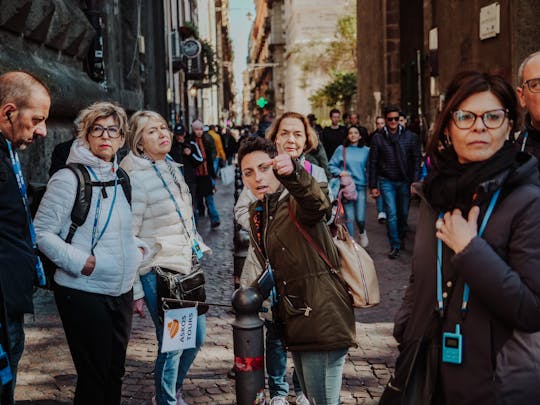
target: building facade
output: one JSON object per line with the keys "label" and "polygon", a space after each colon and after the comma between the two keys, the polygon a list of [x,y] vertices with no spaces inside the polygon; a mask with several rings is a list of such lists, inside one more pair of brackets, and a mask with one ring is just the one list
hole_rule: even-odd
{"label": "building facade", "polygon": [[502,75],[511,83],[516,84],[517,69],[522,59],[529,53],[540,49],[537,38],[540,33],[540,11],[535,0],[455,0],[451,1],[423,0],[400,1],[396,0],[367,0],[358,3],[357,10],[358,54],[358,89],[357,96],[359,109],[366,118],[366,123],[371,126],[385,105],[392,104],[400,105],[414,123],[424,140],[444,98],[444,89],[456,73],[463,70],[478,70]]}
{"label": "building facade", "polygon": [[163,7],[156,7],[151,0],[140,0],[136,2],[125,0],[104,1],[96,0],[78,1],[56,0],[27,0],[13,1],[1,0],[0,5],[0,73],[12,70],[24,70],[32,73],[44,81],[51,90],[52,100],[47,137],[20,155],[28,182],[47,182],[50,157],[54,145],[73,136],[73,120],[81,109],[98,100],[114,100],[131,112],[141,108],[149,108],[165,114],[166,110],[165,69],[155,60],[165,60],[163,21]]}
{"label": "building facade", "polygon": [[[329,73],[318,67],[316,55],[324,50],[329,43],[335,39],[336,29],[339,18],[354,11],[354,0],[337,0],[330,2],[323,0],[255,0],[256,16],[251,30],[248,63],[250,99],[248,115],[256,121],[265,115],[281,114],[285,111],[296,111],[306,115],[311,111],[310,96],[329,81]],[[267,102],[266,106],[256,105],[259,99]],[[244,111],[244,123],[247,115]]]}

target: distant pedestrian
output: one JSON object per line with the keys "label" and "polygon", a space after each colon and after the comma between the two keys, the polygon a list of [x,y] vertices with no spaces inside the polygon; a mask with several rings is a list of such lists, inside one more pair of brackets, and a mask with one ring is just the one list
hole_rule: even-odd
{"label": "distant pedestrian", "polygon": [[214,200],[215,184],[216,175],[214,170],[213,161],[213,141],[211,137],[204,133],[204,126],[201,121],[197,120],[192,123],[192,128],[193,134],[192,138],[201,152],[203,161],[196,169],[197,201],[197,209],[199,217],[205,215],[205,203],[209,215],[212,228],[220,226],[220,217]]}
{"label": "distant pedestrian", "polygon": [[338,109],[332,109],[329,114],[331,121],[331,125],[324,128],[321,137],[321,141],[325,149],[326,156],[331,158],[333,155],[337,147],[342,144],[346,136],[346,127],[339,124],[341,114]]}
{"label": "distant pedestrian", "polygon": [[13,381],[2,388],[0,395],[3,403],[9,404],[14,403],[14,393],[19,362],[24,349],[24,313],[33,313],[34,309],[32,299],[34,284],[37,272],[44,274],[36,256],[34,234],[25,182],[17,152],[26,148],[38,137],[45,137],[47,130],[45,122],[48,118],[51,102],[49,90],[37,77],[25,72],[18,71],[5,73],[0,76],[0,260],[0,295],[7,318],[0,314],[1,329],[0,336],[9,335],[9,347],[2,337],[3,350],[10,353],[10,362]]}
{"label": "distant pedestrian", "polygon": [[540,51],[528,55],[518,68],[518,82],[517,93],[519,102],[526,112],[524,127],[516,141],[516,145],[518,149],[529,153],[537,158],[540,166]]}
{"label": "distant pedestrian", "polygon": [[[303,227],[338,267],[339,258],[326,222],[331,212],[331,204],[314,177],[309,174],[298,160],[285,153],[277,155],[273,144],[260,138],[247,138],[241,145],[238,155],[244,183],[257,199],[249,208],[250,231],[259,265],[273,270],[277,295],[277,306],[274,312],[277,316],[277,332],[292,355],[301,387],[311,404],[338,405],[344,362],[349,347],[355,344],[355,323],[351,299],[344,286],[328,267],[297,227]],[[287,404],[283,401],[275,403]]]}
{"label": "distant pedestrian", "polygon": [[420,176],[421,155],[417,137],[411,132],[399,125],[399,111],[397,107],[390,106],[385,109],[385,118],[386,124],[384,128],[374,135],[370,148],[369,167],[369,185],[372,197],[376,198],[382,195],[384,207],[387,217],[387,228],[391,251],[388,256],[392,259],[396,259],[399,255],[407,230],[407,225],[410,200],[410,187],[413,182],[419,180]]}
{"label": "distant pedestrian", "polygon": [[78,178],[70,168],[58,170],[51,178],[36,215],[36,233],[40,250],[57,265],[54,275],[54,295],[77,374],[77,383],[74,400],[74,404],[121,404],[122,379],[125,372],[126,351],[130,335],[132,322],[133,285],[143,254],[148,254],[148,246],[133,236],[131,208],[126,188],[127,175],[120,179],[116,155],[117,151],[124,143],[127,130],[127,119],[125,111],[117,105],[107,102],[96,102],[79,113],[79,133],[72,146],[67,163],[79,164],[88,174],[93,183],[90,205],[86,221],[78,228],[72,228],[71,213],[74,202],[78,195]]}
{"label": "distant pedestrian", "polygon": [[350,122],[349,127],[351,126],[355,126],[359,128],[361,138],[366,142],[367,139],[369,135],[367,130],[368,129],[361,125],[360,120],[360,116],[358,112],[352,112],[350,116]]}
{"label": "distant pedestrian", "polygon": [[188,139],[186,128],[181,124],[177,124],[173,132],[173,140],[170,152],[170,156],[178,163],[182,165],[182,171],[186,183],[190,191],[194,213],[196,209],[197,194],[196,183],[196,168],[203,163],[202,153],[194,140]]}
{"label": "distant pedestrian", "polygon": [[219,168],[224,164],[226,160],[226,156],[225,151],[220,134],[218,134],[217,130],[217,126],[211,124],[209,127],[208,133],[212,138],[214,142],[216,150],[216,156],[213,160],[213,164],[214,172],[217,174]]}
{"label": "distant pedestrian", "polygon": [[192,272],[199,259],[193,256],[194,247],[198,246],[204,253],[210,250],[203,242],[195,228],[190,194],[178,165],[167,156],[171,147],[172,135],[164,118],[158,113],[151,111],[138,111],[131,117],[128,141],[130,151],[120,165],[129,173],[132,183],[134,227],[134,234],[154,248],[153,255],[140,266],[134,287],[134,310],[142,316],[144,315],[143,302],[145,302],[154,324],[158,343],[157,357],[154,370],[155,390],[154,403],[158,405],[186,405],[182,396],[183,382],[205,339],[206,319],[204,314],[197,317],[196,347],[191,349],[162,352],[163,320],[160,314],[161,309],[157,289],[157,268],[185,275]]}
{"label": "distant pedestrian", "polygon": [[[376,202],[377,214],[377,221],[381,224],[385,224],[387,219],[386,213],[384,209],[384,205],[382,195],[375,198]],[[381,116],[377,116],[375,123],[375,130],[368,136],[366,144],[369,148],[373,138],[375,134],[383,129],[385,125],[385,119]],[[378,188],[380,189],[380,185]]]}
{"label": "distant pedestrian", "polygon": [[365,144],[360,134],[360,128],[356,126],[350,126],[347,133],[347,137],[342,145],[337,148],[329,163],[329,168],[334,176],[339,177],[350,176],[354,183],[358,198],[354,201],[347,201],[345,197],[340,197],[342,198],[346,219],[346,225],[352,238],[354,235],[354,224],[355,222],[359,230],[360,244],[363,248],[367,247],[369,242],[365,225],[366,196],[367,180],[367,167],[369,155],[369,148]]}
{"label": "distant pedestrian", "polygon": [[308,114],[307,118],[310,126],[314,131],[317,136],[319,141],[317,147],[305,154],[305,158],[312,163],[322,168],[323,168],[328,179],[332,176],[328,168],[328,158],[325,150],[320,138],[322,132],[322,128],[316,123],[317,119],[314,114]]}

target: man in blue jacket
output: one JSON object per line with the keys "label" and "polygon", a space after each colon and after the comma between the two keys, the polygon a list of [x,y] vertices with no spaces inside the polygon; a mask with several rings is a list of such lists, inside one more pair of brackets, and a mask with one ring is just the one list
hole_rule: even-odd
{"label": "man in blue jacket", "polygon": [[384,110],[385,126],[374,135],[371,143],[369,161],[369,181],[370,195],[375,198],[382,194],[385,211],[387,215],[387,231],[391,249],[388,257],[395,260],[399,255],[406,232],[410,198],[410,187],[413,182],[419,180],[420,176],[421,154],[416,135],[399,124],[399,108],[390,105]]}
{"label": "man in blue jacket", "polygon": [[6,320],[0,327],[6,328],[9,339],[9,348],[4,346],[4,350],[9,350],[13,381],[1,390],[2,403],[12,403],[18,364],[24,348],[24,313],[33,313],[32,295],[36,272],[41,272],[37,262],[32,235],[33,228],[26,193],[26,188],[17,154],[17,149],[25,149],[38,137],[46,137],[46,127],[45,122],[48,117],[51,102],[49,90],[40,80],[27,73],[18,71],[6,73],[0,76],[0,281],[1,296],[6,310]]}

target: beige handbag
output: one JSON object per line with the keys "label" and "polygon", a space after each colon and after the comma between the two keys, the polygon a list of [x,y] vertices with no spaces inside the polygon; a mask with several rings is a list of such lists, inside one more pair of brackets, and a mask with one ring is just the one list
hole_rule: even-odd
{"label": "beige handbag", "polygon": [[341,274],[348,286],[353,300],[353,306],[359,308],[372,306],[380,303],[380,294],[378,280],[373,260],[365,250],[353,240],[344,225],[337,225],[336,234],[333,239],[335,245],[338,251],[341,262]]}
{"label": "beige handbag", "polygon": [[[353,307],[360,308],[369,307],[380,303],[380,294],[378,280],[373,260],[365,250],[352,239],[346,227],[341,223],[331,225],[336,228],[335,236],[332,238],[337,249],[341,263],[340,271],[337,272],[346,284],[353,301]],[[330,270],[335,269],[322,249],[302,227],[298,222],[296,218],[289,201],[289,214],[298,229],[304,237],[317,252],[323,260],[329,267]]]}

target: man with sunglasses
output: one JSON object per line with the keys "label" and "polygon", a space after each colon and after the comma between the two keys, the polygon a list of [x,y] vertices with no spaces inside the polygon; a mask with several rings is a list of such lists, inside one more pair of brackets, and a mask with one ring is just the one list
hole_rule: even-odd
{"label": "man with sunglasses", "polygon": [[518,80],[517,95],[521,106],[526,110],[525,121],[525,127],[521,132],[516,141],[516,146],[519,150],[528,152],[539,159],[540,166],[540,50],[529,55],[520,65],[518,71]]}
{"label": "man with sunglasses", "polygon": [[399,107],[389,106],[384,110],[385,126],[379,131],[374,134],[370,147],[369,168],[369,179],[370,195],[374,198],[382,196],[384,208],[387,216],[387,231],[391,249],[388,257],[395,260],[399,255],[406,234],[410,195],[410,187],[413,181],[419,181],[420,173],[421,155],[416,135],[399,124]]}

